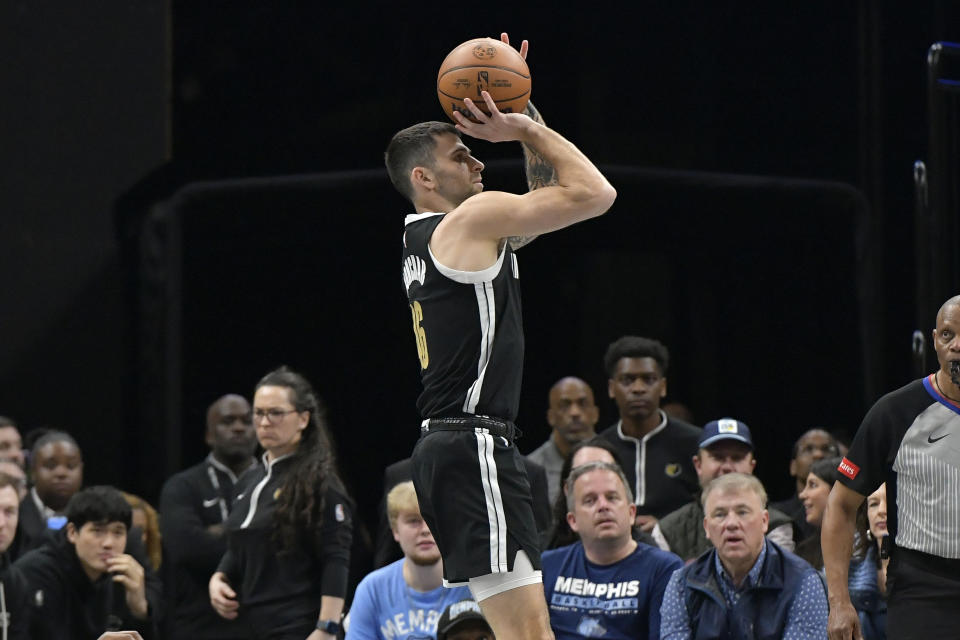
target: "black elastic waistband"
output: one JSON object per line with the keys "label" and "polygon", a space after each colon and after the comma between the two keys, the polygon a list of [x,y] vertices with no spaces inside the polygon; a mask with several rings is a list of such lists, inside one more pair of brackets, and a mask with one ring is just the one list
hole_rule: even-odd
{"label": "black elastic waistband", "polygon": [[949,579],[960,580],[960,559],[946,558],[898,546],[894,552],[896,561]]}
{"label": "black elastic waistband", "polygon": [[421,434],[437,431],[473,431],[477,429],[484,429],[492,435],[506,438],[512,442],[522,437],[522,431],[511,422],[505,420],[483,416],[469,416],[465,417],[433,418],[424,420],[421,425]]}

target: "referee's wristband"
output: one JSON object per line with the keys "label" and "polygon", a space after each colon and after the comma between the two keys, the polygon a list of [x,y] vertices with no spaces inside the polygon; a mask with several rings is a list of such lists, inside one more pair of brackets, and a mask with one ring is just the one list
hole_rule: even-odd
{"label": "referee's wristband", "polygon": [[317,629],[334,636],[338,635],[341,629],[340,623],[333,620],[320,620],[317,622],[316,629]]}

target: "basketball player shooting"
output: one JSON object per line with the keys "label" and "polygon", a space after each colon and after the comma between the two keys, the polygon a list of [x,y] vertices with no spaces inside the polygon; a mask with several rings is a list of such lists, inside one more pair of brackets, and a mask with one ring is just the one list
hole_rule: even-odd
{"label": "basketball player shooting", "polygon": [[[615,200],[616,192],[597,168],[571,143],[546,126],[530,103],[524,113],[501,113],[487,91],[481,94],[490,116],[468,99],[464,101],[477,123],[455,112],[456,125],[427,121],[397,132],[384,155],[393,185],[413,203],[416,212],[406,216],[403,243],[403,279],[412,316],[423,386],[417,405],[423,418],[421,436],[413,452],[413,477],[421,509],[443,556],[445,583],[467,583],[499,640],[552,638],[540,574],[540,556],[529,486],[514,440],[524,352],[518,263],[514,251],[537,236],[604,214]],[[496,143],[518,141],[523,145],[529,192],[521,195],[483,189],[482,164],[464,143],[460,134]],[[529,44],[524,40],[519,53],[525,58]]]}

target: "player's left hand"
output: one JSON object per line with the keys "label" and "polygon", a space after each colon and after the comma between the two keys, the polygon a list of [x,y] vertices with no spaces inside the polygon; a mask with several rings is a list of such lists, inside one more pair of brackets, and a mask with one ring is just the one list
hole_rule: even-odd
{"label": "player's left hand", "polygon": [[329,640],[336,637],[317,629],[308,636],[306,640]]}
{"label": "player's left hand", "polygon": [[143,567],[131,556],[127,554],[120,554],[106,559],[107,570],[112,576],[113,581],[122,584],[125,590],[127,605],[133,615],[138,618],[143,619],[148,616],[148,604],[145,594],[145,573]]}
{"label": "player's left hand", "polygon": [[136,631],[119,631],[117,632],[107,632],[100,636],[97,640],[143,640],[142,636]]}
{"label": "player's left hand", "polygon": [[[521,57],[525,60],[527,56],[529,45],[528,41],[525,38],[521,43],[519,51]],[[510,40],[508,35],[506,32],[502,32],[500,36],[501,41],[505,44],[509,46],[510,44]]]}
{"label": "player's left hand", "polygon": [[481,91],[481,96],[490,114],[485,113],[469,98],[464,98],[464,103],[476,122],[469,119],[460,112],[455,110],[452,114],[456,121],[456,128],[461,132],[476,138],[492,142],[523,141],[524,137],[531,128],[540,126],[526,115],[517,113],[504,113],[499,110],[495,102],[487,91]]}

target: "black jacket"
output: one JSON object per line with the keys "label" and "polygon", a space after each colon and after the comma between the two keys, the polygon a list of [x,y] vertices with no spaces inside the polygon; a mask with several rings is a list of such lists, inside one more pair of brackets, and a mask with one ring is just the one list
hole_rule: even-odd
{"label": "black jacket", "polygon": [[67,539],[64,529],[55,534],[51,542],[26,554],[10,567],[7,578],[11,584],[16,586],[14,617],[26,625],[27,637],[33,640],[96,640],[105,630],[136,629],[147,640],[157,637],[155,621],[158,616],[161,593],[160,582],[150,568],[141,551],[134,553],[131,547],[139,544],[132,532],[128,536],[127,552],[144,565],[146,598],[149,606],[148,617],[145,621],[133,617],[126,604],[124,588],[107,574],[92,583],[83,570],[74,547]]}
{"label": "black jacket", "polygon": [[164,549],[163,574],[166,618],[164,622],[165,633],[168,638],[200,639],[236,638],[239,622],[223,619],[212,608],[208,593],[208,583],[227,548],[225,535],[215,536],[206,529],[212,525],[223,524],[229,514],[236,477],[228,468],[209,457],[201,463],[174,475],[164,484],[159,503],[161,518],[160,523]]}
{"label": "black jacket", "polygon": [[322,519],[316,532],[318,538],[306,537],[294,548],[284,549],[275,537],[275,516],[277,501],[293,458],[281,457],[244,475],[235,488],[236,496],[234,507],[227,521],[227,550],[218,566],[237,593],[240,608],[238,617],[248,637],[263,638],[270,632],[299,633],[305,629],[304,638],[313,630],[320,608],[322,596],[345,597],[352,535],[352,503],[345,491],[334,478],[329,479],[324,498]]}

